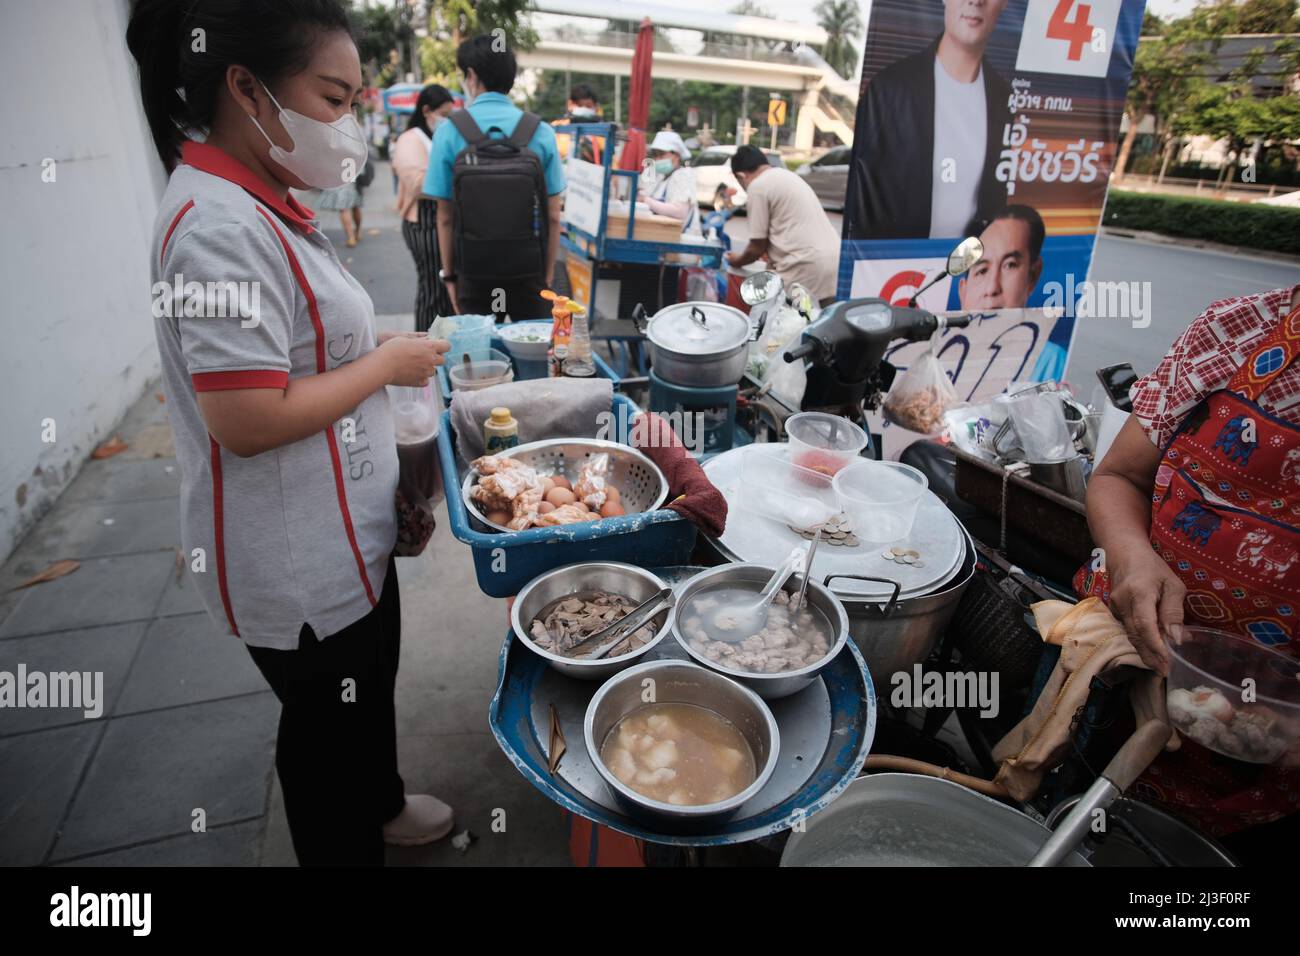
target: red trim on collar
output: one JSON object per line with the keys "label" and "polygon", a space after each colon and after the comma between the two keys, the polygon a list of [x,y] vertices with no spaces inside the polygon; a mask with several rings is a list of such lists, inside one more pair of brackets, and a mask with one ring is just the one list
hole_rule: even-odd
{"label": "red trim on collar", "polygon": [[182,147],[182,163],[237,184],[274,211],[287,222],[307,233],[314,231],[312,221],[315,217],[314,212],[302,204],[289,192],[282,198],[270,189],[268,185],[244,165],[219,148],[211,145],[188,140]]}

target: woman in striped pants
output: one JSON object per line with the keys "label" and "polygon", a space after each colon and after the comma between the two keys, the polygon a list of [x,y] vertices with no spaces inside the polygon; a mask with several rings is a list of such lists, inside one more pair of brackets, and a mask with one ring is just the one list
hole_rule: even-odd
{"label": "woman in striped pants", "polygon": [[407,129],[394,144],[392,163],[398,178],[398,211],[403,219],[403,237],[414,259],[418,277],[418,287],[415,308],[415,329],[426,332],[436,317],[453,313],[450,298],[438,275],[440,265],[436,228],[436,202],[421,196],[434,128],[455,108],[451,92],[438,84],[429,84],[421,90]]}

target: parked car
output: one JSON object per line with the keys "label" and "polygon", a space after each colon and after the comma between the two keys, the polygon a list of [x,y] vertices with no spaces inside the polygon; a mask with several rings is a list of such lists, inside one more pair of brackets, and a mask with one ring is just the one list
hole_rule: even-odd
{"label": "parked car", "polygon": [[852,149],[848,146],[838,146],[831,149],[815,161],[800,166],[796,171],[812,188],[825,208],[829,210],[842,211],[844,207]]}
{"label": "parked car", "polygon": [[[688,164],[696,169],[698,204],[718,210],[726,205],[727,189],[734,189],[730,204],[736,209],[743,208],[747,196],[730,170],[730,160],[737,150],[734,145],[709,147],[694,156]],[[762,150],[771,165],[779,167],[784,166],[779,153],[773,150]]]}

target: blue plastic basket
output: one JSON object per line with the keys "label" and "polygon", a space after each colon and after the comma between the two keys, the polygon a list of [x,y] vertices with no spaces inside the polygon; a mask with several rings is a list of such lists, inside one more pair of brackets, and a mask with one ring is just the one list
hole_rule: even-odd
{"label": "blue plastic basket", "polygon": [[[548,363],[544,361],[535,362],[521,361],[509,354],[503,339],[494,335],[490,341],[490,347],[506,355],[510,360],[515,373],[514,381],[546,378],[548,373]],[[600,356],[593,351],[592,357],[597,377],[611,380],[617,386],[621,378]],[[439,367],[437,372],[445,405],[451,402],[452,390],[445,365]],[[460,354],[454,350],[448,354]]]}
{"label": "blue plastic basket", "polygon": [[[647,568],[685,563],[694,547],[697,527],[674,511],[666,509],[559,528],[539,528],[507,533],[487,533],[474,530],[461,495],[462,472],[458,466],[449,411],[444,414],[438,438],[438,448],[444,480],[448,517],[453,536],[471,547],[479,588],[491,597],[512,597],[536,576],[566,564],[589,561],[615,560]],[[639,409],[624,395],[614,395],[615,440],[629,445],[627,430]]]}

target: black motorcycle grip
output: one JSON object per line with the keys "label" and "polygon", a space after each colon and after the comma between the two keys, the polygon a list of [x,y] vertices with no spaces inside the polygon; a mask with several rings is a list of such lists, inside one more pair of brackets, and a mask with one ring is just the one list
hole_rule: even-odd
{"label": "black motorcycle grip", "polygon": [[812,353],[815,349],[815,341],[806,338],[802,343],[793,349],[785,352],[783,358],[785,362],[790,363],[802,358]]}

